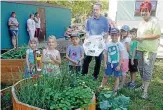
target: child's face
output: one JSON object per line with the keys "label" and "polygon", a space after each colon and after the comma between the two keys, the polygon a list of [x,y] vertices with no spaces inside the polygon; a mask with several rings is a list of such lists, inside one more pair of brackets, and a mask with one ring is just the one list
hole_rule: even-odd
{"label": "child's face", "polygon": [[127,36],[128,32],[123,30],[121,30],[121,35],[123,36]]}
{"label": "child's face", "polygon": [[49,39],[48,42],[48,47],[52,49],[53,48],[55,48],[55,44],[56,46],[55,41],[54,39]]}
{"label": "child's face", "polygon": [[118,33],[116,34],[111,34],[112,43],[113,42],[118,42],[119,34]]}
{"label": "child's face", "polygon": [[80,40],[78,37],[72,37],[71,40],[74,45],[78,45]]}
{"label": "child's face", "polygon": [[37,43],[33,41],[30,41],[30,46],[32,49],[36,49],[37,45]]}
{"label": "child's face", "polygon": [[137,37],[137,33],[135,32],[131,32],[131,36],[132,38],[136,38]]}

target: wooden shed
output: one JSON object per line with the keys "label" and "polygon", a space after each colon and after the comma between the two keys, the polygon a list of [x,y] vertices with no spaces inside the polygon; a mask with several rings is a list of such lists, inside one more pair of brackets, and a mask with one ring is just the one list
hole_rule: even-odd
{"label": "wooden shed", "polygon": [[31,13],[39,12],[41,20],[41,28],[42,26],[41,38],[42,40],[46,40],[47,39],[49,35],[54,35],[58,38],[64,37],[63,36],[65,31],[68,26],[70,25],[71,21],[71,10],[67,8],[55,5],[56,4],[51,4],[33,1],[1,1],[1,41],[2,41],[1,45],[1,49],[7,49],[12,48],[11,39],[9,33],[8,24],[8,20],[11,14],[11,12],[16,12],[16,17],[19,23],[19,37],[18,35],[19,40],[18,45],[20,46],[27,43],[29,39],[28,33],[27,30],[27,25],[26,23],[28,18]]}

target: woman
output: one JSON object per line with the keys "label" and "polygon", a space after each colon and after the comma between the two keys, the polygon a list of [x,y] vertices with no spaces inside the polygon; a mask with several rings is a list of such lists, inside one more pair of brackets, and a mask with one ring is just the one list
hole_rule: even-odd
{"label": "woman", "polygon": [[27,30],[29,34],[30,40],[34,38],[35,30],[36,30],[35,25],[35,21],[33,20],[34,18],[34,14],[30,14],[30,17],[27,21]]}
{"label": "woman", "polygon": [[144,99],[146,99],[148,98],[148,94],[147,93],[150,81],[152,76],[152,72],[154,65],[155,60],[156,58],[156,54],[159,42],[159,39],[161,34],[161,30],[159,24],[158,19],[154,17],[151,17],[152,5],[150,2],[146,1],[140,5],[140,9],[141,15],[143,19],[143,21],[139,24],[137,33],[137,37],[136,39],[138,42],[138,57],[139,55],[138,66],[139,70],[142,81],[142,86],[136,90],[144,90],[142,96],[140,96]]}
{"label": "woman", "polygon": [[8,23],[10,34],[12,38],[12,43],[15,49],[17,47],[18,43],[18,30],[19,24],[16,17],[16,13],[14,11],[13,13],[12,11],[11,16],[8,21]]}
{"label": "woman", "polygon": [[39,13],[37,11],[35,14],[35,18],[34,18],[36,30],[35,33],[35,37],[39,38],[37,39],[40,40],[40,36],[41,26],[41,21],[39,15]]}

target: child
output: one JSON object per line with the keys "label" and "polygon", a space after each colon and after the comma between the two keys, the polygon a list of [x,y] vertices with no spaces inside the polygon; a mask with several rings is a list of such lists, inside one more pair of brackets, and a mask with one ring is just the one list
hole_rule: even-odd
{"label": "child", "polygon": [[69,69],[70,71],[74,71],[75,69],[76,72],[80,72],[81,70],[81,62],[84,57],[84,52],[82,46],[80,45],[79,44],[80,39],[78,38],[81,37],[77,34],[72,34],[71,37],[72,45],[69,45],[67,49],[66,57],[69,62]]}
{"label": "child", "polygon": [[44,49],[43,52],[42,56],[43,68],[43,74],[56,75],[60,73],[60,69],[59,66],[61,63],[61,59],[59,51],[57,50],[56,49],[57,44],[55,36],[51,35],[53,36],[49,36],[48,41],[48,45],[47,49]]}
{"label": "child", "polygon": [[[139,70],[137,69],[138,63],[138,57],[136,53],[137,47],[137,41],[133,40],[132,40],[130,44],[130,48],[129,59],[129,68],[131,79],[131,81],[129,83],[129,88],[135,88],[135,84],[136,72]],[[136,38],[137,30],[138,29],[134,28],[129,32],[131,33],[131,37],[134,38]]]}
{"label": "child", "polygon": [[34,69],[35,65],[34,63],[35,63],[34,51],[38,52],[39,53],[39,51],[37,51],[37,48],[38,42],[37,38],[32,38],[34,39],[30,39],[28,45],[29,45],[29,49],[27,49],[26,54],[26,59],[27,69],[25,74],[25,78],[31,77],[31,76],[35,70],[34,71],[35,67]]}
{"label": "child", "polygon": [[119,84],[119,76],[121,75],[120,73],[120,69],[122,61],[123,55],[123,44],[119,42],[118,41],[120,31],[116,28],[112,28],[110,32],[111,38],[111,42],[106,43],[106,48],[104,52],[104,65],[105,73],[103,77],[103,79],[101,83],[101,86],[99,87],[104,87],[104,86],[107,81],[108,75],[110,76],[111,74],[112,76],[112,72],[114,72],[115,79],[114,88],[114,94],[117,95],[117,92]]}
{"label": "child", "polygon": [[128,48],[130,48],[130,44],[131,38],[128,37],[129,33],[129,26],[125,25],[123,25],[121,29],[121,31],[120,40],[124,47],[124,52],[122,65],[121,65],[122,79],[119,89],[123,88],[126,78],[126,73],[128,72],[129,68],[128,66],[129,62],[129,53],[130,49]]}

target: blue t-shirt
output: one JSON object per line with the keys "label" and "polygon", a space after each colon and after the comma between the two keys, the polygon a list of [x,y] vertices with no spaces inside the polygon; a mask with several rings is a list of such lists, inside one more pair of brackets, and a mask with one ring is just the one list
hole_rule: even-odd
{"label": "blue t-shirt", "polygon": [[86,30],[89,34],[90,35],[100,35],[104,32],[108,32],[109,27],[108,26],[108,21],[104,16],[100,16],[98,19],[94,17],[89,18],[87,21],[86,26]]}
{"label": "blue t-shirt", "polygon": [[[83,52],[83,47],[79,45],[78,46],[70,45],[69,45],[67,49],[67,53],[70,58],[77,62],[79,62],[77,61],[81,58],[84,51]],[[69,65],[72,65],[72,62],[69,62]],[[81,66],[81,62],[77,65],[80,66]]]}
{"label": "blue t-shirt", "polygon": [[124,50],[123,44],[119,42],[115,43],[111,42],[108,42],[106,45],[106,49],[105,49],[108,53],[108,62],[111,63],[119,63],[120,59],[120,52]]}

